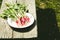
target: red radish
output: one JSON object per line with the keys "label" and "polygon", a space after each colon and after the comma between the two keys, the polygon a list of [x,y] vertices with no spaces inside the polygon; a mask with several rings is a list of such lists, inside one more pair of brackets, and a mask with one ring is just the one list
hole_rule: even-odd
{"label": "red radish", "polygon": [[19,23],[19,21],[17,19],[16,22],[17,26]]}
{"label": "red radish", "polygon": [[25,19],[24,18],[20,18],[21,23],[22,22],[25,22]]}
{"label": "red radish", "polygon": [[27,16],[27,22],[31,21],[30,20],[29,16],[28,18]]}
{"label": "red radish", "polygon": [[17,25],[21,25],[19,18],[18,20],[16,20]]}
{"label": "red radish", "polygon": [[25,19],[23,17],[19,19],[21,20],[20,21],[23,26],[25,23]]}
{"label": "red radish", "polygon": [[24,19],[29,22],[29,20],[30,20],[28,16],[24,16]]}
{"label": "red radish", "polygon": [[18,26],[21,25],[23,26],[24,25],[31,20],[30,19],[28,16],[25,16],[21,18],[18,17],[18,21],[17,19],[16,22]]}
{"label": "red radish", "polygon": [[25,21],[29,22],[30,18],[28,16],[24,16]]}
{"label": "red radish", "polygon": [[18,20],[16,20],[17,25],[18,24]]}
{"label": "red radish", "polygon": [[28,17],[24,16],[25,21],[28,19],[26,18]]}
{"label": "red radish", "polygon": [[26,24],[24,23],[26,22],[21,22],[22,25]]}

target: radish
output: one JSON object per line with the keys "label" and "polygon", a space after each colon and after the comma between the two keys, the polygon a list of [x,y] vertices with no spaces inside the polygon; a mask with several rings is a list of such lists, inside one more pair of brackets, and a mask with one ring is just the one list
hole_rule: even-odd
{"label": "radish", "polygon": [[24,16],[25,21],[29,22],[30,18],[28,16]]}
{"label": "radish", "polygon": [[17,25],[18,24],[18,20],[16,20]]}
{"label": "radish", "polygon": [[30,21],[30,18],[28,16],[24,16],[20,18],[18,16],[18,20],[16,20],[17,25],[22,25],[22,26],[26,24],[26,23]]}
{"label": "radish", "polygon": [[20,18],[21,23],[22,22],[25,22],[25,20],[23,16],[22,18]]}
{"label": "radish", "polygon": [[20,21],[22,25],[24,25],[26,21],[25,20],[23,16],[21,19],[20,17]]}

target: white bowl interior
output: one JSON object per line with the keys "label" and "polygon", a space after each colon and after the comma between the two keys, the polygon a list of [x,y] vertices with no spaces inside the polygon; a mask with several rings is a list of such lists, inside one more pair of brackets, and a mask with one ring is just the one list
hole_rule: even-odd
{"label": "white bowl interior", "polygon": [[30,23],[28,23],[28,24],[21,27],[22,26],[17,26],[16,22],[12,21],[11,18],[8,18],[7,21],[10,26],[16,28],[23,28],[28,27],[33,24],[34,20],[34,18],[30,13],[26,13],[26,14],[30,19]]}

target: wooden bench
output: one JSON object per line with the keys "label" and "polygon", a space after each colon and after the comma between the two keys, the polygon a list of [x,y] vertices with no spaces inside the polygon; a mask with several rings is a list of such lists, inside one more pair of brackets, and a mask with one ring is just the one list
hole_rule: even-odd
{"label": "wooden bench", "polygon": [[[7,21],[1,18],[0,19],[0,38],[33,38],[37,37],[37,24],[36,22],[35,26],[31,31],[27,32],[22,32],[24,33],[15,31],[8,25]],[[19,3],[25,3],[27,5],[27,9],[28,8],[30,13],[34,16],[34,17],[36,21],[36,11],[35,4],[35,0],[17,0],[18,4]],[[7,3],[11,2],[12,4],[15,3],[16,3],[16,0],[3,0],[2,5],[0,11],[0,13],[4,12],[2,11],[6,9],[5,2],[9,2]]]}

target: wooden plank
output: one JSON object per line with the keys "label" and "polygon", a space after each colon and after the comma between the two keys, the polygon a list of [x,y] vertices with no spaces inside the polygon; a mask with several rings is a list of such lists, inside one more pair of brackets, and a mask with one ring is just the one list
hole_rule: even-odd
{"label": "wooden plank", "polygon": [[[35,25],[34,29],[28,32],[24,33],[16,32],[14,30],[13,34],[13,37],[16,38],[28,38],[37,37],[37,25]],[[18,3],[26,3],[24,4],[28,5],[29,12],[35,17],[36,20],[36,13],[35,4],[35,0],[27,0],[29,1],[25,0],[17,0]],[[32,8],[33,8],[33,9],[32,10]]]}
{"label": "wooden plank", "polygon": [[16,3],[16,0],[3,0],[2,3],[1,9],[2,11],[8,8],[6,6],[5,3],[14,4]]}
{"label": "wooden plank", "polygon": [[[29,6],[28,7],[29,13],[31,13],[34,17],[36,21],[36,9],[35,4],[35,0],[27,0],[29,1],[25,0],[25,4]],[[29,32],[25,33],[24,34],[24,38],[28,38],[37,37],[37,25],[34,26],[36,27],[32,28],[34,29]]]}
{"label": "wooden plank", "polygon": [[[12,30],[6,22],[6,21],[3,21],[1,25],[3,28],[0,28],[0,29],[2,29],[2,32],[1,32],[1,38],[6,38],[9,37],[9,38],[32,38],[32,37],[37,37],[37,25],[35,25],[35,27],[30,31],[25,33],[17,32]],[[36,9],[35,9],[35,0],[28,0],[28,1],[27,0],[17,0],[18,3],[24,3],[28,5],[29,12],[32,14],[35,18],[36,19]],[[11,1],[11,0],[3,0],[3,3],[1,8],[1,11],[5,10],[6,9],[5,2],[7,1],[9,3],[9,1]],[[14,4],[16,2],[16,0],[13,0]],[[2,24],[4,24],[3,26]],[[4,25],[6,25],[4,26]],[[8,30],[6,31],[6,30]],[[32,8],[33,8],[33,9]],[[2,20],[1,20],[2,21]],[[5,28],[5,29],[4,28]],[[4,30],[3,29],[4,29]],[[3,35],[3,36],[2,36]]]}
{"label": "wooden plank", "polygon": [[25,2],[25,0],[17,0],[17,3],[21,3],[21,4]]}
{"label": "wooden plank", "polygon": [[24,33],[24,38],[32,38],[37,37],[37,27],[34,27],[31,31]]}
{"label": "wooden plank", "polygon": [[24,34],[20,32],[13,31],[13,38],[23,38],[24,36]]}
{"label": "wooden plank", "polygon": [[7,23],[6,20],[5,20],[1,18],[0,19],[0,38],[12,38],[12,30]]}
{"label": "wooden plank", "polygon": [[[4,20],[0,18],[0,22],[1,20],[0,25],[0,38],[12,38],[12,30],[8,24],[7,24],[6,20]],[[6,6],[5,3],[11,3],[13,3],[11,4],[16,3],[15,0],[3,0],[2,5],[0,11],[0,13],[4,12],[2,11],[8,8]]]}
{"label": "wooden plank", "polygon": [[[24,36],[24,34],[20,32],[13,31],[13,38],[23,38]],[[17,0],[17,3],[24,3],[24,0]]]}
{"label": "wooden plank", "polygon": [[[23,33],[17,32],[14,31],[13,33],[13,37],[16,38],[28,38],[37,37],[37,25],[34,26],[36,27],[32,28],[34,29],[28,32]],[[28,5],[29,12],[34,16],[34,17],[36,21],[36,11],[35,4],[35,0],[27,0],[29,1],[25,0],[17,0],[18,3],[26,3],[24,4]],[[33,9],[32,10],[32,8],[33,8]]]}

